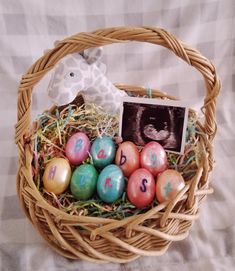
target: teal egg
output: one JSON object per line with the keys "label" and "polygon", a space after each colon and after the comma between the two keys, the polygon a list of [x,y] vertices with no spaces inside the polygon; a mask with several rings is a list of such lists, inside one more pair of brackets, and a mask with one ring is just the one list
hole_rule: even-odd
{"label": "teal egg", "polygon": [[112,164],[107,166],[101,171],[101,172],[98,178],[97,185],[97,191],[99,196],[103,201],[107,203],[111,203],[120,198],[124,191],[125,185],[124,174],[123,176],[122,170],[117,166]]}
{"label": "teal egg", "polygon": [[81,200],[86,200],[90,198],[94,193],[96,189],[98,174],[94,166],[89,164],[85,164],[76,168],[74,172],[73,173],[71,181],[70,186],[71,191],[75,198]]}
{"label": "teal egg", "polygon": [[93,160],[94,166],[101,169],[108,165],[112,163],[115,157],[115,155],[116,149],[115,144],[111,137],[107,136],[102,136],[104,137],[97,137],[94,141],[92,145],[91,150],[90,152]]}

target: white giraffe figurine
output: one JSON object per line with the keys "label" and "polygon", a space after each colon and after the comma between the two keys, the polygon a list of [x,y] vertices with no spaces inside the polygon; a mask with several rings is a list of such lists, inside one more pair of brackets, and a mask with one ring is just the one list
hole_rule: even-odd
{"label": "white giraffe figurine", "polygon": [[48,88],[48,95],[57,106],[65,105],[73,101],[79,93],[81,93],[86,104],[93,103],[104,108],[104,109],[110,113],[116,113],[119,111],[122,97],[127,96],[125,92],[117,88],[109,81],[105,75],[106,66],[99,61],[102,53],[102,48],[87,49],[82,53],[74,53],[66,56],[56,64]]}

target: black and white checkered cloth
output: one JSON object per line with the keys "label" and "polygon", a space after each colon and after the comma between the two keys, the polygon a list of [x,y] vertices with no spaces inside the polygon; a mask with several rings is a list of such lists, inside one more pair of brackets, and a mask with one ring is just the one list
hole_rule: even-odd
{"label": "black and white checkered cloth", "polygon": [[[210,0],[206,1],[178,0],[118,0],[68,0],[42,0],[38,1],[24,0],[0,0],[0,7],[0,181],[0,270],[22,270],[27,271],[48,270],[80,270],[84,271],[97,269],[97,265],[82,261],[73,262],[59,256],[50,249],[33,228],[20,209],[15,187],[17,163],[17,154],[14,142],[14,124],[16,123],[17,87],[21,76],[34,61],[43,54],[43,50],[52,47],[54,41],[78,32],[94,30],[98,28],[126,25],[139,25],[159,26],[165,28],[190,45],[200,50],[205,56],[213,61],[222,80],[223,88],[219,98],[217,111],[218,131],[215,143],[215,151],[217,166],[211,177],[215,193],[202,204],[200,218],[195,224],[186,240],[172,245],[167,253],[161,257],[142,257],[131,263],[123,265],[109,264],[102,266],[103,271],[136,270],[148,271],[187,270],[235,270],[235,264],[235,130],[234,126],[235,102],[235,0]],[[131,43],[105,46],[103,59],[107,66],[108,71],[107,75],[113,82],[137,84],[163,90],[179,97],[193,107],[199,109],[202,104],[205,91],[201,75],[167,50],[151,44]],[[46,76],[34,90],[33,102],[34,116],[49,106],[46,94],[48,80]]]}

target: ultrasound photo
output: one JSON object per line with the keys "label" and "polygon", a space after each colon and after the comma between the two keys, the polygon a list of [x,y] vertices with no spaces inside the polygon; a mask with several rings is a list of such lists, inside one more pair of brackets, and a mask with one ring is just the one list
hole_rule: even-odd
{"label": "ultrasound photo", "polygon": [[187,126],[188,108],[175,101],[143,98],[125,97],[123,101],[120,118],[120,128],[119,135],[122,137],[123,141],[131,141],[139,146],[143,146],[151,141],[155,141],[161,144],[167,152],[168,151],[182,154],[184,152],[185,136]]}

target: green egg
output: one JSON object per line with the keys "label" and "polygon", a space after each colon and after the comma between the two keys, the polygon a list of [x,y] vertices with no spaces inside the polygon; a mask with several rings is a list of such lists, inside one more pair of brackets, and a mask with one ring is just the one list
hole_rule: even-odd
{"label": "green egg", "polygon": [[75,198],[79,200],[86,200],[92,197],[96,189],[98,174],[94,166],[90,164],[85,164],[76,168],[74,172],[73,173],[71,181],[70,186],[71,191]]}
{"label": "green egg", "polygon": [[115,157],[116,149],[115,143],[114,142],[111,137],[107,136],[102,136],[104,137],[97,137],[94,141],[91,148],[90,152],[93,160],[94,166],[100,169],[101,169],[112,163]]}

